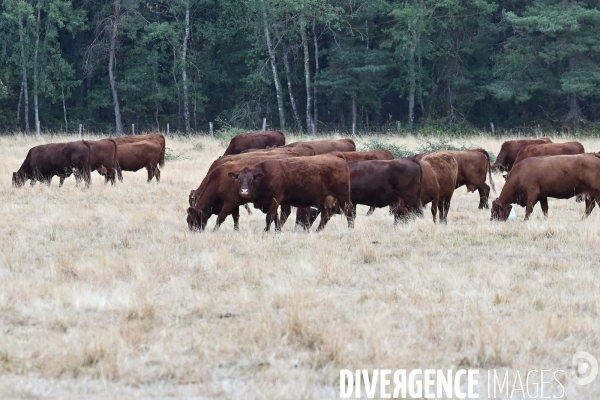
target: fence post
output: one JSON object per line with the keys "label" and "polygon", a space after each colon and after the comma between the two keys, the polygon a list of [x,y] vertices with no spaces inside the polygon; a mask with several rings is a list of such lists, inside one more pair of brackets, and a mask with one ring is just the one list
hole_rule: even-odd
{"label": "fence post", "polygon": [[353,123],[352,126],[352,135],[355,135],[356,127],[356,123]]}
{"label": "fence post", "polygon": [[135,124],[132,123],[132,135],[135,135]]}
{"label": "fence post", "polygon": [[490,122],[490,126],[492,135],[495,135],[495,127],[493,122]]}
{"label": "fence post", "polygon": [[262,125],[262,131],[265,132],[266,130],[266,118],[263,118]]}
{"label": "fence post", "polygon": [[82,124],[79,124],[79,139],[82,139]]}
{"label": "fence post", "polygon": [[397,131],[400,131],[401,127],[401,122],[399,121],[397,121]]}
{"label": "fence post", "polygon": [[212,137],[214,137],[213,126],[213,122],[209,122],[209,135]]}
{"label": "fence post", "polygon": [[166,133],[168,137],[169,134],[169,123],[167,123],[167,130]]}

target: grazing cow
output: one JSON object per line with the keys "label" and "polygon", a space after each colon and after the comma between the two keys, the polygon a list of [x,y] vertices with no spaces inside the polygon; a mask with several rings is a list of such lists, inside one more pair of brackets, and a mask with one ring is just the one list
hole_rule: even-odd
{"label": "grazing cow", "polygon": [[269,147],[265,149],[250,149],[242,151],[240,154],[254,153],[267,154],[279,154],[288,153],[289,151],[293,151],[302,156],[315,156],[315,150],[311,146],[304,144],[291,148],[285,147]]}
{"label": "grazing cow", "polygon": [[302,145],[307,145],[311,146],[314,150],[316,155],[320,155],[330,153],[335,151],[344,152],[349,152],[356,151],[356,147],[354,141],[351,139],[339,139],[335,140],[319,140],[303,142],[298,142],[290,143],[284,147],[294,147]]}
{"label": "grazing cow", "polygon": [[[350,194],[350,176],[347,163],[343,158],[333,155],[318,155],[320,156],[265,160],[251,168],[245,168],[236,173],[232,172],[229,176],[238,182],[240,196],[250,199],[256,208],[260,209],[267,214],[265,231],[269,231],[271,222],[275,221],[276,231],[281,229],[280,222],[277,218],[277,211],[279,206],[302,207],[318,206],[321,212],[321,220],[317,231],[322,230],[326,225],[336,204],[344,209],[348,223],[349,228],[353,228],[353,210]],[[308,228],[308,220],[304,225]]]}
{"label": "grazing cow", "polygon": [[130,171],[134,172],[146,167],[148,174],[148,184],[155,176],[157,183],[160,181],[160,171],[158,166],[162,150],[162,146],[160,142],[153,140],[147,140],[128,143],[118,144],[117,151],[117,174],[122,182],[122,171]]}
{"label": "grazing cow", "polygon": [[246,133],[240,134],[231,139],[229,145],[222,156],[239,154],[244,151],[250,149],[265,149],[268,147],[276,147],[285,145],[285,135],[280,131],[270,131],[272,132],[250,133]]}
{"label": "grazing cow", "polygon": [[[164,135],[160,134],[150,134],[146,135],[141,135],[125,136],[113,138],[118,145],[138,142],[150,140],[153,140],[159,143],[161,147],[158,163],[159,167],[164,167],[165,163],[165,157],[166,141]],[[119,179],[122,180],[122,176],[119,176]]]}
{"label": "grazing cow", "polygon": [[588,196],[584,218],[589,215],[594,207],[596,201],[600,200],[600,182],[598,178],[600,174],[600,156],[594,153],[589,154],[567,155],[528,158],[514,166],[499,197],[492,202],[491,219],[496,220],[507,221],[511,208],[511,204],[515,203],[526,208],[525,221],[529,218],[535,205],[539,200],[544,215],[547,216],[548,210],[548,197],[566,199],[579,195]]}
{"label": "grazing cow", "polygon": [[[411,159],[402,158],[389,160],[369,160],[348,162],[351,182],[351,201],[355,210],[357,204],[367,205],[373,209],[388,206],[394,217],[394,224],[408,217],[412,214],[422,216],[421,195],[421,188],[422,174],[419,162]],[[319,213],[318,209],[311,207],[309,208],[298,208],[296,214],[296,224],[305,226],[307,218],[311,226]],[[282,212],[282,218],[286,217]]]}
{"label": "grazing cow", "polygon": [[548,138],[541,138],[539,139],[526,139],[505,141],[502,145],[500,152],[497,157],[495,163],[491,165],[492,170],[496,172],[503,171],[509,172],[511,169],[520,151],[525,147],[531,145],[549,143],[553,142]]}
{"label": "grazing cow", "polygon": [[584,146],[578,142],[568,142],[564,143],[551,143],[532,145],[526,147],[521,150],[513,164],[513,168],[520,162],[525,159],[532,157],[563,155],[572,155],[581,154],[585,152]]}
{"label": "grazing cow", "polygon": [[357,161],[376,160],[393,160],[394,158],[393,154],[387,150],[370,150],[372,151],[358,152],[353,151],[347,152],[341,152],[345,158],[347,162]]}
{"label": "grazing cow", "polygon": [[105,184],[109,182],[114,185],[117,172],[117,143],[112,139],[104,139],[96,141],[85,141],[89,144],[91,152],[90,167],[92,171],[96,170],[105,177]]}
{"label": "grazing cow", "polygon": [[91,156],[91,151],[90,146],[87,141],[81,141],[69,142],[65,144],[61,151],[67,163],[68,168],[72,171],[76,179],[76,187],[82,179],[85,181],[86,186],[91,185],[91,168],[90,164]]}
{"label": "grazing cow", "polygon": [[431,202],[431,210],[434,222],[436,222],[436,213],[439,213],[439,218],[440,222],[447,223],[447,216],[455,187],[459,170],[457,161],[449,152],[443,151],[428,154],[421,158],[420,163],[422,169],[421,198],[421,204],[424,206]]}
{"label": "grazing cow", "polygon": [[65,177],[69,176],[72,172],[62,151],[67,143],[53,143],[33,147],[29,150],[25,159],[18,171],[13,173],[12,180],[13,186],[20,187],[24,185],[27,180],[31,180],[31,186],[34,186],[36,181],[44,181],[49,185],[53,176],[60,176],[60,187],[63,184]]}

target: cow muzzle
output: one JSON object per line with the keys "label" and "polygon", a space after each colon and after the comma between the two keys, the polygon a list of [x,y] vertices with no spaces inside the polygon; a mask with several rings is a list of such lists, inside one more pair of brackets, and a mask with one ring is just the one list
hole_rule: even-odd
{"label": "cow muzzle", "polygon": [[244,198],[249,198],[250,196],[249,190],[247,189],[240,189],[240,196]]}

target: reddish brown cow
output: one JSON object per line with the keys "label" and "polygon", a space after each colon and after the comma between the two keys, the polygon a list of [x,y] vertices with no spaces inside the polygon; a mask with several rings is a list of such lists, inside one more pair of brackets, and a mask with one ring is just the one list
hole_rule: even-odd
{"label": "reddish brown cow", "polygon": [[159,142],[152,140],[148,140],[129,143],[119,144],[117,150],[117,174],[122,181],[122,171],[130,171],[134,172],[146,167],[148,174],[148,184],[155,176],[157,183],[160,181],[160,171],[158,166],[161,155],[162,147]]}
{"label": "reddish brown cow", "polygon": [[103,139],[96,141],[86,141],[90,147],[91,153],[90,165],[91,171],[97,170],[102,175],[105,177],[105,184],[109,182],[114,185],[117,172],[117,143],[112,139]]}
{"label": "reddish brown cow", "polygon": [[[193,201],[194,204],[187,210],[187,219],[189,230],[204,230],[209,219],[213,214],[217,214],[217,221],[214,229],[217,230],[224,221],[228,215],[232,215],[234,222],[234,229],[239,230],[239,206],[247,204],[250,200],[239,195],[239,191],[237,183],[229,178],[228,174],[239,171],[244,168],[251,167],[264,160],[264,158],[246,158],[231,161],[221,165],[208,173],[203,183],[195,195]],[[294,155],[285,154],[279,157],[294,157]],[[281,207],[289,214],[289,208]]]}
{"label": "reddish brown cow", "polygon": [[581,154],[585,152],[584,146],[578,142],[568,142],[564,143],[551,143],[532,145],[526,147],[521,150],[513,164],[513,168],[520,162],[525,159],[532,157],[563,155],[572,155]]}
{"label": "reddish brown cow", "polygon": [[[153,140],[159,143],[161,147],[160,154],[158,160],[158,165],[163,168],[165,164],[165,157],[166,141],[164,135],[160,134],[149,134],[147,135],[139,135],[125,136],[113,138],[118,145],[138,142],[150,140]],[[119,179],[122,180],[122,176],[119,176]]]}
{"label": "reddish brown cow", "polygon": [[246,133],[240,134],[231,139],[229,145],[222,156],[239,154],[244,151],[250,149],[265,149],[268,147],[276,147],[285,145],[285,135],[280,131],[270,131],[272,132],[250,133]]}
{"label": "reddish brown cow", "polygon": [[265,149],[249,149],[242,152],[240,154],[256,153],[265,154],[274,154],[281,153],[279,154],[288,153],[289,151],[293,151],[298,154],[302,156],[315,156],[315,151],[312,147],[308,145],[303,144],[301,145],[290,148],[284,146],[280,147],[269,147]]}
{"label": "reddish brown cow", "polygon": [[302,145],[307,145],[311,146],[314,150],[316,155],[327,154],[335,151],[344,152],[349,152],[356,151],[356,147],[353,139],[348,139],[326,140],[319,140],[302,142],[298,142],[290,143],[284,147],[294,147]]}
{"label": "reddish brown cow", "polygon": [[91,184],[91,170],[90,166],[91,152],[89,144],[85,141],[76,141],[74,142],[68,142],[61,151],[67,162],[68,168],[72,170],[76,180],[76,186],[78,186],[80,181],[84,180],[87,187]]}
{"label": "reddish brown cow", "polygon": [[65,178],[71,175],[72,169],[69,162],[62,152],[67,143],[53,143],[33,147],[29,150],[25,159],[18,171],[13,173],[12,180],[12,184],[16,187],[20,187],[24,185],[27,180],[31,180],[31,186],[35,185],[36,181],[45,181],[49,186],[53,176],[60,176],[60,186],[62,186]]}
{"label": "reddish brown cow", "polygon": [[378,160],[393,160],[394,158],[393,154],[387,150],[370,150],[372,151],[358,152],[353,151],[347,152],[341,152],[345,158],[347,162],[357,161]]}
{"label": "reddish brown cow", "polygon": [[541,138],[539,139],[526,139],[505,141],[502,145],[500,152],[497,157],[495,163],[491,165],[492,170],[496,172],[501,171],[510,171],[520,151],[525,147],[531,145],[549,143],[553,142],[548,138]]}
{"label": "reddish brown cow", "polygon": [[347,163],[343,158],[332,155],[318,155],[320,156],[265,160],[251,168],[245,168],[237,173],[230,172],[229,176],[238,182],[240,197],[249,198],[255,206],[267,214],[265,231],[269,231],[271,222],[275,221],[276,231],[281,229],[280,222],[277,218],[277,211],[279,206],[304,207],[318,206],[321,212],[321,220],[317,231],[322,230],[330,218],[336,203],[344,209],[349,227],[353,228],[353,209],[350,196],[350,176]]}
{"label": "reddish brown cow", "polygon": [[420,164],[423,172],[423,176],[421,186],[421,201],[423,206],[431,202],[431,210],[434,222],[436,222],[436,213],[439,213],[439,218],[440,222],[447,223],[447,216],[450,206],[451,199],[453,195],[458,174],[458,164],[455,158],[449,152],[441,151],[425,155],[421,160]]}
{"label": "reddish brown cow", "polygon": [[539,200],[544,216],[548,215],[548,198],[567,199],[579,195],[584,195],[588,197],[584,217],[588,216],[594,207],[596,201],[600,200],[600,182],[598,178],[600,174],[600,158],[597,154],[565,155],[527,158],[514,166],[499,197],[492,202],[491,219],[496,220],[507,221],[511,208],[511,204],[515,203],[526,208],[525,221],[529,218],[535,205]]}

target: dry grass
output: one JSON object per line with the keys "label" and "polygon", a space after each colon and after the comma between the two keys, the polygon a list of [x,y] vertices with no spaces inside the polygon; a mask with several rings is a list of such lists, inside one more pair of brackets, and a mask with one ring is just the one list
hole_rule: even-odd
{"label": "dry grass", "polygon": [[[569,370],[572,353],[581,349],[600,357],[599,211],[595,211],[587,221],[579,221],[584,205],[573,200],[550,200],[550,217],[544,220],[538,204],[530,221],[523,223],[524,209],[517,210],[517,222],[491,223],[489,211],[477,211],[478,196],[458,189],[450,209],[448,226],[434,226],[430,216],[393,228],[392,218],[382,209],[365,218],[367,208],[359,205],[355,231],[347,231],[345,219],[336,216],[321,234],[296,232],[290,220],[281,234],[263,234],[264,214],[256,210],[250,218],[243,209],[237,234],[229,217],[219,232],[189,233],[185,221],[189,189],[196,188],[212,160],[224,151],[217,141],[168,139],[168,148],[188,158],[166,164],[160,184],[146,184],[146,172],[124,173],[124,182],[110,188],[95,173],[91,189],[76,188],[72,177],[59,189],[57,177],[50,186],[12,188],[10,178],[36,140],[19,136],[0,138],[0,191],[2,220],[0,231],[0,398],[84,398],[199,396],[203,398],[335,398],[339,396],[339,368],[456,368],[460,364],[478,368],[547,369]],[[600,398],[599,380],[582,388],[567,384],[569,398]],[[497,153],[502,141],[483,137],[467,140]],[[413,149],[419,143],[413,138],[394,140]],[[600,150],[600,140],[583,142],[588,150]],[[494,175],[499,188],[504,180]],[[45,137],[46,141],[69,140]]]}

